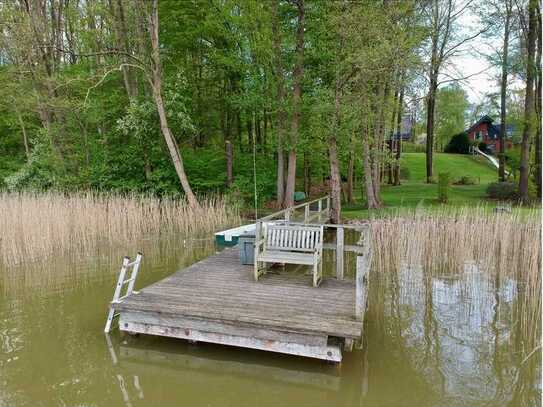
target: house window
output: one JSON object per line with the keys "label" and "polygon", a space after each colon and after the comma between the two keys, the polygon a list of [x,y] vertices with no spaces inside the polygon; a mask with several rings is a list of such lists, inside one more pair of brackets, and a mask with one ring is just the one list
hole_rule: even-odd
{"label": "house window", "polygon": [[481,131],[477,131],[475,135],[475,140],[480,141],[482,140],[482,133]]}

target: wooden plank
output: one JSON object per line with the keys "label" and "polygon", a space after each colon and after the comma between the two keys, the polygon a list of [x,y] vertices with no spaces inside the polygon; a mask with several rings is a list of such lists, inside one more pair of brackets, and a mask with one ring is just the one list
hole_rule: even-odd
{"label": "wooden plank", "polygon": [[327,336],[323,335],[311,335],[271,329],[265,329],[243,324],[230,324],[220,321],[216,321],[212,319],[192,318],[174,315],[167,315],[159,313],[141,312],[123,312],[120,319],[119,326],[127,328],[129,323],[137,323],[203,331],[229,335],[252,337],[265,340],[277,340],[285,342],[292,342],[309,345],[318,346],[325,346],[327,343]]}
{"label": "wooden plank", "polygon": [[263,340],[255,338],[207,332],[191,329],[186,329],[133,322],[127,322],[122,324],[121,329],[123,331],[146,334],[171,337],[196,341],[248,348],[314,358],[336,362],[340,362],[342,358],[341,349],[337,346],[318,346],[272,340]]}
{"label": "wooden plank", "polygon": [[[344,253],[346,252],[350,252],[354,253],[361,254],[364,252],[364,248],[362,246],[354,245],[345,245],[344,243],[343,249]],[[335,243],[323,243],[323,249],[325,250],[329,250],[336,251],[337,249],[337,244]]]}
{"label": "wooden plank", "polygon": [[362,324],[358,321],[338,320],[331,315],[326,319],[324,315],[305,313],[301,315],[293,315],[292,312],[275,314],[270,313],[266,314],[261,311],[244,306],[236,308],[229,307],[221,310],[216,304],[209,307],[193,306],[187,303],[181,304],[178,299],[168,302],[164,300],[160,303],[147,301],[115,304],[115,309],[122,312],[127,311],[134,311],[157,312],[165,314],[178,315],[197,318],[211,318],[229,323],[244,323],[288,331],[317,334],[323,334],[331,336],[359,338],[361,336]]}

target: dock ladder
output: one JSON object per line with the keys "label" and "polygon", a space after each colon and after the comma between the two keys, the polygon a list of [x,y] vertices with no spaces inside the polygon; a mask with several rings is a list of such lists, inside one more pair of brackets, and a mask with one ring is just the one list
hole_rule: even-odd
{"label": "dock ladder", "polygon": [[[112,301],[113,304],[121,301],[133,293],[137,295],[137,291],[133,290],[140,266],[143,255],[138,252],[135,260],[131,262],[129,257],[124,256],[122,266],[119,275]],[[115,313],[115,309],[110,304],[106,324],[104,330],[105,333],[110,333],[112,322],[119,314]],[[125,294],[121,296],[122,290],[125,284],[128,284]],[[129,278],[125,280],[125,277],[129,269],[132,269],[131,273]]]}

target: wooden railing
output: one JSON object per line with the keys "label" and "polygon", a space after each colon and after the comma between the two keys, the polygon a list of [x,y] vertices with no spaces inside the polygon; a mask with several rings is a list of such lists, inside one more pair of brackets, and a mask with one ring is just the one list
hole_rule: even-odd
{"label": "wooden railing", "polygon": [[[273,220],[284,220],[288,222],[292,221],[297,222],[303,221],[303,223],[310,223],[317,218],[317,223],[323,221],[325,222],[329,220],[330,197],[328,195],[323,197],[281,210],[261,218],[257,219],[257,222],[265,222]],[[303,212],[303,216],[300,216],[300,219],[297,219],[297,212]]]}

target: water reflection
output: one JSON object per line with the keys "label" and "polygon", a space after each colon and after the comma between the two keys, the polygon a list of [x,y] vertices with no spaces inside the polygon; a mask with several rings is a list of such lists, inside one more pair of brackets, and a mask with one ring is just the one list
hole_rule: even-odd
{"label": "water reflection", "polygon": [[[142,406],[171,405],[210,406],[394,406],[535,405],[540,399],[541,354],[537,347],[540,340],[540,312],[523,298],[522,284],[500,274],[488,274],[469,264],[461,274],[405,267],[385,274],[372,273],[363,349],[346,355],[340,367],[319,361],[263,352],[205,344],[194,344],[167,338],[121,336],[117,330],[105,338],[102,330],[122,256],[143,249],[145,256],[137,288],[157,281],[177,269],[201,259],[216,250],[211,240],[193,241],[173,237],[145,241],[114,251],[105,248],[92,258],[59,258],[49,263],[0,270],[0,405],[19,406],[52,405]],[[327,256],[327,274],[332,274],[333,254]],[[346,272],[351,275],[354,258],[348,256]]]}
{"label": "water reflection", "polygon": [[[391,359],[384,354],[394,354],[399,366],[410,367],[405,373],[419,388],[414,392],[422,397],[411,402],[417,404],[434,405],[534,405],[540,398],[541,390],[539,381],[541,369],[539,350],[536,346],[534,354],[523,363],[518,356],[525,353],[525,347],[531,343],[530,338],[518,334],[517,329],[520,325],[519,305],[525,303],[519,298],[516,281],[489,275],[468,264],[462,275],[437,275],[421,268],[404,268],[385,276],[372,275],[370,297],[371,305],[367,333],[370,345],[374,342],[379,349],[370,348],[369,356],[377,364],[380,357]],[[533,327],[536,337],[540,338],[540,325]],[[398,374],[391,369],[391,377]],[[396,387],[389,394],[397,393]],[[375,389],[370,386],[370,393]]]}

